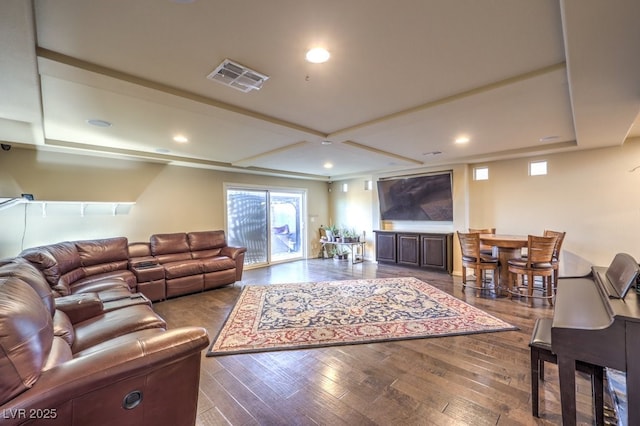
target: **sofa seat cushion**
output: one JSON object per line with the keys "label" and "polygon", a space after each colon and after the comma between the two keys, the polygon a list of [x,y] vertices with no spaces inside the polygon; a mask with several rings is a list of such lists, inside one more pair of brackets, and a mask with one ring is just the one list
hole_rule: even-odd
{"label": "sofa seat cushion", "polygon": [[87,279],[79,280],[70,287],[71,291],[71,294],[85,293],[90,292],[101,292],[103,291],[120,289],[131,293],[131,287],[126,281],[116,276],[112,277],[106,276],[101,279],[96,276]]}
{"label": "sofa seat cushion", "polygon": [[62,337],[54,336],[53,343],[46,362],[41,371],[46,371],[70,360],[73,359],[73,355],[71,349],[69,345]]}
{"label": "sofa seat cushion", "polygon": [[137,282],[134,274],[130,270],[126,269],[127,266],[125,265],[125,269],[106,272],[96,274],[82,278],[72,283],[71,286],[74,289],[79,286],[81,286],[98,282],[102,282],[106,280],[114,281],[118,280],[122,281],[127,284],[129,288],[135,288]]}
{"label": "sofa seat cushion", "polygon": [[62,275],[58,281],[53,287],[53,288],[61,294],[66,295],[72,293],[71,286],[72,284],[84,279],[86,276],[85,271],[81,268],[76,268]]}
{"label": "sofa seat cushion", "polygon": [[219,256],[221,257],[205,258],[200,260],[203,266],[204,272],[213,272],[230,269],[234,269],[236,266],[236,262],[233,260],[225,256]]}
{"label": "sofa seat cushion", "polygon": [[195,259],[199,259],[213,257],[217,257],[221,255],[222,249],[218,248],[214,248],[216,249],[194,251],[191,253],[193,258]]}
{"label": "sofa seat cushion", "polygon": [[155,256],[154,259],[156,259],[158,263],[163,264],[187,260],[192,260],[191,252],[182,252],[180,253],[160,254]]}
{"label": "sofa seat cushion", "polygon": [[159,328],[151,328],[129,333],[123,335],[97,344],[72,354],[73,358],[80,358],[98,352],[122,345],[124,343],[141,339],[145,339],[155,335],[165,333],[166,330]]}
{"label": "sofa seat cushion", "polygon": [[120,276],[124,278],[128,277],[128,265],[129,261],[127,258],[126,260],[116,261],[97,265],[93,265],[88,267],[83,267],[84,272],[87,277],[104,274],[115,274],[120,273]]}
{"label": "sofa seat cushion", "polygon": [[134,305],[108,312],[77,324],[75,324],[75,340],[72,347],[72,351],[74,354],[89,347],[126,334],[150,328],[159,328],[166,329],[166,322],[160,317],[147,305]]}
{"label": "sofa seat cushion", "polygon": [[189,259],[191,260],[187,260],[167,263],[163,265],[165,272],[165,279],[171,279],[188,276],[202,274],[203,272],[203,266],[200,260]]}

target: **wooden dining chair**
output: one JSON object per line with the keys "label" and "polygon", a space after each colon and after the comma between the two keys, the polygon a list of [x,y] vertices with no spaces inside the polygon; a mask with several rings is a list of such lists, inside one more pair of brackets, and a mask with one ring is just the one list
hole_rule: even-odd
{"label": "wooden dining chair", "polygon": [[499,281],[497,272],[499,265],[498,258],[491,256],[482,254],[480,248],[480,233],[475,232],[465,233],[457,232],[461,248],[462,256],[462,275],[463,289],[467,287],[467,268],[472,268],[474,271],[476,283],[472,288],[479,290],[483,290],[487,289],[485,286],[484,273],[488,270],[492,270],[496,284],[495,291],[499,285]]}
{"label": "wooden dining chair", "polygon": [[[549,230],[545,230],[542,236],[556,236],[557,238],[552,259],[552,264],[554,271],[553,271],[551,287],[554,295],[557,289],[559,275],[560,255],[562,246],[566,233],[566,232],[557,231]],[[526,252],[523,257],[527,256]]]}
{"label": "wooden dining chair", "polygon": [[[553,299],[552,279],[554,271],[553,262],[553,255],[556,244],[557,236],[540,236],[528,235],[527,256],[514,258],[508,261],[508,268],[511,286],[510,285],[509,294],[512,299],[513,294],[522,295],[521,290],[526,288],[526,296],[530,306],[533,306],[534,290],[534,277],[542,277],[542,295],[536,297],[545,299],[553,306]],[[519,286],[518,282],[518,276],[523,277]]]}
{"label": "wooden dining chair", "polygon": [[[494,235],[496,232],[496,228],[469,228],[468,231],[469,233],[490,234]],[[493,256],[493,247],[489,245],[481,243],[480,248],[482,254],[484,255]]]}
{"label": "wooden dining chair", "polygon": [[553,291],[555,292],[557,288],[559,275],[559,262],[560,254],[562,246],[566,233],[566,232],[557,231],[549,230],[545,230],[543,236],[556,236],[556,242],[552,259],[552,263],[554,270],[552,281]]}

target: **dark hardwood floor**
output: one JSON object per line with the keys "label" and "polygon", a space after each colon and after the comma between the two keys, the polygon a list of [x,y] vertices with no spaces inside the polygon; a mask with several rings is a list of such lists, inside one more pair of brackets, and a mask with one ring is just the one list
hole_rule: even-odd
{"label": "dark hardwood floor", "polygon": [[[156,303],[154,309],[164,317],[171,328],[188,325],[206,326],[212,340],[216,336],[244,285],[265,285],[277,283],[403,276],[414,276],[443,290],[518,327],[515,331],[310,349],[208,357],[203,354],[197,421],[199,425],[497,425],[561,424],[557,368],[547,363],[545,383],[541,387],[540,420],[531,416],[529,339],[536,317],[552,317],[554,309],[538,299],[531,308],[523,301],[495,297],[491,294],[478,294],[472,289],[462,290],[460,278],[437,272],[366,262],[352,266],[348,261],[312,259],[245,271],[243,280],[235,285]],[[578,377],[578,421],[582,424],[592,424],[590,383],[586,377]]]}

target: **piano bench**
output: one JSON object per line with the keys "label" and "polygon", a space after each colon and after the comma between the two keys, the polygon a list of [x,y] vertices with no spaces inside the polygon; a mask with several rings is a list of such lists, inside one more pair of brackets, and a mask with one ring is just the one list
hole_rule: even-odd
{"label": "piano bench", "polygon": [[[551,336],[552,318],[540,318],[536,320],[529,345],[531,352],[531,385],[532,413],[534,417],[539,417],[539,382],[544,380],[544,362],[549,362],[557,365],[557,358],[551,349]],[[604,425],[604,416],[603,377],[604,376],[603,367],[579,361],[576,361],[576,370],[588,374],[591,379],[591,383],[596,425]]]}

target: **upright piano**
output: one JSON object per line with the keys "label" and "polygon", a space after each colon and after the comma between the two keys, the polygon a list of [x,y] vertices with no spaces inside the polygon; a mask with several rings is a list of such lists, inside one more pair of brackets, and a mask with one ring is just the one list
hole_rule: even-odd
{"label": "upright piano", "polygon": [[[615,298],[601,281],[593,273],[590,277],[566,279],[561,280],[557,290],[552,330],[552,350],[557,355],[561,398],[563,425],[576,425],[575,365],[577,360],[626,372],[626,381],[628,404],[628,425],[640,425],[640,296],[634,291],[628,291],[623,298]],[[637,263],[628,267],[639,268]]]}

